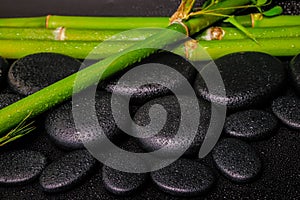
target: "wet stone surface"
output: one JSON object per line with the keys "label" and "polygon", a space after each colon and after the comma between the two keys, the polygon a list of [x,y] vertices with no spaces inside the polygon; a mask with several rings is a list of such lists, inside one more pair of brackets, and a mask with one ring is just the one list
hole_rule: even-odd
{"label": "wet stone surface", "polygon": [[224,97],[219,90],[222,90],[222,86],[215,83],[211,92],[208,91],[208,87],[202,77],[197,76],[194,87],[198,95],[209,101],[224,105],[226,105],[230,109],[238,109],[258,105],[266,102],[282,88],[286,77],[286,73],[283,65],[280,60],[267,54],[256,52],[246,52],[242,53],[236,53],[224,56],[209,64],[205,69],[206,78],[214,80],[215,76],[214,66],[208,66],[216,64],[221,75],[226,91],[226,95]]}
{"label": "wet stone surface", "polygon": [[226,135],[233,137],[239,138],[245,140],[261,140],[271,136],[271,135],[276,133],[276,130],[278,126],[278,121],[276,117],[272,114],[265,111],[259,110],[248,110],[246,111],[241,111],[233,114],[227,117],[224,127],[224,131]]}
{"label": "wet stone surface", "polygon": [[60,192],[65,190],[70,189],[78,184],[84,180],[91,173],[93,169],[96,165],[96,160],[85,150],[79,150],[72,152],[53,162],[49,165],[46,168],[42,173],[39,180],[40,184],[42,188],[45,192]]}
{"label": "wet stone surface", "polygon": [[224,175],[229,179],[235,182],[246,182],[253,181],[253,179],[257,177],[260,172],[262,168],[261,162],[257,154],[253,148],[248,144],[242,141],[237,139],[230,138],[228,139],[224,139],[219,142],[215,147],[212,152],[213,159],[217,167],[221,172]]}
{"label": "wet stone surface", "polygon": [[61,54],[51,53],[38,53],[36,54],[28,55],[14,62],[10,68],[8,74],[8,80],[11,87],[17,92],[23,95],[29,95],[34,93],[49,85],[58,81],[78,71],[82,63],[73,58]]}
{"label": "wet stone surface", "polygon": [[33,180],[37,179],[40,174],[44,168],[47,162],[45,157],[41,153],[33,151],[25,150],[20,150],[16,151],[8,152],[1,153],[0,158],[1,162],[0,163],[0,185],[10,186],[13,185],[23,185],[33,181]]}

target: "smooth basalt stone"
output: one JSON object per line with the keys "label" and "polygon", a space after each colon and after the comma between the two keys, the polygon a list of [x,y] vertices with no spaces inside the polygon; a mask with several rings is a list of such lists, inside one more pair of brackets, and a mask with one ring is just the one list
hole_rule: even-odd
{"label": "smooth basalt stone", "polygon": [[289,68],[289,75],[291,79],[292,83],[296,89],[299,94],[300,94],[300,53],[299,55],[294,57],[290,63]]}
{"label": "smooth basalt stone", "polygon": [[214,88],[210,93],[203,78],[199,76],[197,76],[194,86],[197,94],[205,99],[209,100],[209,101],[224,105],[231,109],[236,109],[248,107],[264,103],[280,90],[283,87],[286,76],[285,69],[281,61],[274,57],[264,53],[254,52],[242,52],[240,53],[235,53],[224,56],[212,62],[204,69],[207,71],[202,73],[208,74],[206,78],[211,78],[215,76],[214,67],[209,65],[216,65],[222,77],[225,88],[226,96],[222,96],[221,91],[213,91],[217,88],[222,89],[221,85],[217,85],[209,86]]}
{"label": "smooth basalt stone", "polygon": [[16,94],[0,94],[0,109],[1,109],[21,99],[21,96]]}
{"label": "smooth basalt stone", "polygon": [[[110,99],[111,95],[106,92],[97,92],[95,98],[96,106],[95,104],[96,113],[88,113],[89,116],[80,116],[83,120],[88,119],[96,115],[98,119],[99,125],[95,126],[91,123],[85,123],[80,125],[83,132],[76,129],[73,116],[72,103],[68,102],[60,106],[48,114],[45,121],[45,128],[51,139],[58,145],[63,148],[68,149],[78,149],[83,148],[85,143],[96,141],[100,143],[105,137],[106,137],[113,141],[118,139],[121,137],[121,133],[119,129],[116,124],[112,114],[111,107]],[[86,99],[84,93],[78,98],[82,98],[83,103],[81,109],[85,109],[85,105],[86,106],[92,105],[91,99]],[[121,111],[118,111],[117,116],[122,118],[121,122],[125,127],[127,124],[127,120]]]}
{"label": "smooth basalt stone", "polygon": [[34,93],[49,85],[58,81],[78,71],[82,63],[71,57],[65,55],[54,53],[38,53],[36,54],[28,55],[14,62],[10,68],[8,74],[8,80],[11,87],[17,92],[23,95],[29,95]]}
{"label": "smooth basalt stone", "polygon": [[0,56],[0,88],[3,88],[4,82],[6,78],[7,74],[8,67],[8,63],[5,59]]}
{"label": "smooth basalt stone", "polygon": [[[139,190],[145,183],[147,178],[147,174],[145,173],[129,173],[117,170],[104,165],[102,169],[102,176],[104,185],[107,190],[114,194],[119,195],[130,195]],[[135,162],[131,163],[132,167],[132,168],[136,168],[137,166],[145,168],[147,167],[141,159],[135,159]],[[119,166],[123,163],[117,161]]]}
{"label": "smooth basalt stone", "polygon": [[261,170],[262,166],[260,159],[254,149],[247,143],[237,139],[231,138],[227,138],[229,139],[224,139],[217,143],[212,152],[213,159],[217,167],[223,175],[225,175],[229,179],[235,182],[247,182],[251,181],[258,176]]}
{"label": "smooth basalt stone", "polygon": [[281,122],[292,128],[294,128],[300,130],[300,99],[297,97],[289,96],[285,96],[287,97],[280,97],[272,102],[272,110],[276,116],[277,117],[279,118]]}
{"label": "smooth basalt stone", "polygon": [[[170,72],[164,72],[164,70],[154,70],[154,67],[152,71],[142,72],[137,73],[132,77],[124,83],[118,84],[119,79],[128,72],[128,69],[101,84],[100,87],[110,92],[124,96],[131,97],[131,101],[136,104],[141,104],[157,97],[163,96],[171,94],[170,90],[181,87],[183,83],[181,82],[179,78],[174,78],[170,76]],[[177,55],[166,52],[155,54],[145,59],[140,63],[136,64],[134,67],[145,64],[149,64],[154,65],[158,63],[166,66],[172,69],[178,71],[188,82],[193,82],[195,77],[195,70],[191,64],[181,57]],[[150,84],[136,86],[136,84],[141,83],[145,79],[145,75]],[[167,86],[165,87],[157,83],[158,79],[162,79]]]}
{"label": "smooth basalt stone", "polygon": [[[182,150],[186,144],[190,141],[192,141],[188,148],[183,155],[192,156],[197,156],[201,145],[202,144],[209,126],[211,109],[210,111],[210,104],[202,100],[198,100],[200,112],[200,120],[198,124],[198,130],[194,138],[190,138],[189,134],[190,134],[191,129],[189,128],[194,126],[194,124],[188,124],[194,122],[189,122],[183,126],[183,131],[186,136],[180,138],[180,141],[177,141],[173,138],[178,134],[178,130],[181,123],[181,117],[180,106],[183,109],[191,109],[192,103],[190,97],[184,97],[184,102],[185,104],[179,106],[176,96],[168,96],[164,97],[161,97],[150,101],[142,106],[137,112],[134,117],[134,121],[138,125],[133,127],[132,131],[136,134],[145,136],[153,135],[145,138],[137,138],[140,143],[141,147],[147,151],[152,152],[160,149],[164,147],[165,149],[162,156],[174,156],[177,152]],[[163,106],[164,110],[162,109],[155,110],[155,116],[163,116],[163,112],[167,112],[167,116],[166,121],[162,129],[158,123],[154,123],[150,126],[144,127],[150,123],[149,113],[150,109],[157,104]],[[170,145],[167,147],[165,146]]]}
{"label": "smooth basalt stone", "polygon": [[64,191],[71,188],[75,186],[85,179],[92,171],[96,164],[96,160],[90,155],[88,151],[84,150],[78,150],[67,154],[60,159],[55,161],[48,166],[46,168],[42,173],[39,181],[41,186],[44,191],[49,192],[59,192]]}
{"label": "smooth basalt stone", "polygon": [[278,121],[276,117],[272,114],[265,111],[259,110],[248,110],[246,111],[241,111],[233,114],[228,117],[227,118],[224,127],[224,132],[229,136],[235,137],[246,140],[257,140],[264,139],[273,134],[274,134],[276,129],[278,125]]}
{"label": "smooth basalt stone", "polygon": [[198,161],[185,159],[179,159],[170,165],[164,168],[157,171],[151,172],[151,177],[153,182],[163,191],[170,194],[178,196],[197,196],[202,194],[206,192],[213,186],[215,179],[213,172],[206,166],[202,164]]}
{"label": "smooth basalt stone", "polygon": [[46,164],[46,159],[41,153],[33,151],[25,150],[20,150],[16,151],[8,152],[3,152],[0,156],[0,185],[23,185],[36,179],[40,174],[44,168]]}

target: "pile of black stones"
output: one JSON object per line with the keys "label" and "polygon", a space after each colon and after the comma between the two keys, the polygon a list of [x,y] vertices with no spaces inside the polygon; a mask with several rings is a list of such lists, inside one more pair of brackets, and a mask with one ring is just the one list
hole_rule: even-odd
{"label": "pile of black stones", "polygon": [[[0,199],[22,199],[30,197],[41,199],[53,198],[64,199],[79,199],[83,197],[91,199],[180,199],[184,197],[214,199],[226,198],[283,199],[297,199],[300,195],[300,155],[300,55],[293,58],[277,58],[264,53],[254,52],[243,52],[226,55],[204,66],[208,69],[213,63],[217,66],[223,80],[226,91],[226,96],[210,93],[203,78],[198,74],[191,64],[175,54],[163,52],[151,56],[135,66],[147,63],[158,63],[166,65],[178,71],[192,85],[197,96],[201,115],[197,132],[191,144],[179,159],[164,168],[146,173],[128,173],[117,170],[103,164],[92,156],[84,144],[100,133],[98,129],[86,125],[85,130],[90,130],[84,136],[76,129],[73,117],[71,100],[57,106],[35,119],[36,130],[23,138],[9,144],[0,149]],[[126,82],[119,85],[117,80],[129,70],[122,72],[98,85],[95,97],[95,111],[102,131],[100,135],[107,137],[116,145],[124,150],[136,153],[145,153],[155,151],[167,145],[171,147],[165,152],[171,155],[181,144],[173,139],[177,132],[180,122],[180,109],[191,106],[188,95],[181,94],[186,100],[181,106],[171,89],[181,86],[181,82],[173,79],[168,81],[168,75],[160,74],[170,88],[151,83],[139,87]],[[80,68],[81,62],[65,55],[49,53],[39,53],[11,62],[0,58],[0,79],[1,83],[0,106],[2,108],[23,98],[75,72]],[[211,108],[216,105],[222,105],[227,107],[225,122],[221,136],[211,152],[205,158],[199,158],[198,154],[211,121]],[[131,97],[129,109],[133,122],[120,112],[123,125],[137,127],[131,131],[141,134],[154,134],[149,137],[141,138],[130,136],[118,128],[111,110],[111,92],[121,96]],[[167,114],[166,123],[156,134],[157,126],[146,127],[153,119],[148,116],[154,105],[161,105],[164,109],[158,110],[153,114],[160,114],[164,110]],[[136,165],[147,165],[146,161],[138,159]]]}

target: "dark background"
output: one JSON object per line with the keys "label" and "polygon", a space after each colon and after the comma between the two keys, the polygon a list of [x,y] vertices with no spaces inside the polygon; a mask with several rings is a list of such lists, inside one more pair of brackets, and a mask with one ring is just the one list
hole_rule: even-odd
{"label": "dark background", "polygon": [[176,9],[180,2],[180,0],[1,0],[0,13],[0,17],[21,17],[38,16],[42,16],[50,14],[55,15],[85,15],[98,16],[170,16]]}

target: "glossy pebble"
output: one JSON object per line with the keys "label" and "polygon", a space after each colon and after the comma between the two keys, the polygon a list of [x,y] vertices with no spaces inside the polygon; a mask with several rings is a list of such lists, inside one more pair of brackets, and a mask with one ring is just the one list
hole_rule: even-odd
{"label": "glossy pebble", "polygon": [[185,159],[179,159],[170,165],[164,168],[154,172],[151,172],[151,177],[153,182],[163,191],[170,194],[177,196],[197,196],[202,194],[208,191],[213,185],[215,180],[214,175],[210,169],[204,165],[197,161]]}
{"label": "glossy pebble", "polygon": [[217,143],[212,152],[213,159],[217,167],[223,175],[225,175],[229,179],[235,182],[247,182],[251,181],[258,176],[261,170],[262,166],[260,159],[254,149],[247,143],[237,139],[231,138],[227,138],[229,139],[224,139]]}
{"label": "glossy pebble", "polygon": [[9,70],[8,75],[8,80],[11,87],[17,92],[23,95],[29,95],[34,93],[49,85],[58,81],[78,71],[82,63],[73,58],[61,54],[51,53],[38,53],[23,57],[13,63]]}
{"label": "glossy pebble", "polygon": [[[136,67],[145,64],[149,64],[148,68],[135,71],[132,75],[128,81],[128,79],[124,82],[122,84],[118,83],[119,79],[125,74],[131,70],[127,70],[116,76],[115,76],[102,84],[101,87],[110,92],[124,96],[131,97],[132,102],[140,104],[154,98],[170,94],[170,90],[175,90],[173,89],[178,88],[183,84],[179,77],[183,76],[185,80],[192,82],[195,77],[195,70],[191,64],[186,61],[181,57],[177,55],[165,52],[152,55],[136,65]],[[162,64],[167,67],[166,69],[156,65],[158,64]],[[162,80],[165,86],[157,83],[158,80]],[[138,84],[143,83],[147,77],[148,84]],[[178,72],[178,74],[174,74],[174,70]],[[150,66],[152,70],[147,70]]]}
{"label": "glossy pebble", "polygon": [[[89,119],[93,116],[97,115],[99,126],[94,126],[93,123],[85,123],[79,126],[83,126],[81,132],[77,129],[75,125],[73,116],[72,103],[68,102],[60,106],[48,114],[45,121],[45,127],[47,132],[52,140],[58,145],[63,148],[68,149],[79,149],[84,147],[84,143],[92,142],[96,140],[100,142],[106,135],[109,139],[114,140],[118,139],[121,135],[120,131],[117,126],[112,115],[110,100],[111,95],[105,92],[98,92],[95,97],[96,105],[96,113],[88,113],[87,117],[83,113],[79,113],[80,117],[84,120]],[[92,105],[91,99],[86,99],[83,95],[78,98],[83,98],[81,102],[83,103],[79,109],[85,109],[85,105],[86,106]],[[127,121],[122,112],[117,111],[118,116],[122,117],[121,124],[122,122],[124,127],[127,123]]]}
{"label": "glossy pebble", "polygon": [[[190,136],[191,128],[195,126],[193,119],[188,120],[184,123],[180,122],[181,117],[192,117],[190,116],[181,116],[179,105],[176,97],[172,96],[167,96],[152,100],[142,106],[137,112],[134,117],[134,120],[138,126],[134,126],[133,131],[136,135],[149,136],[149,137],[138,138],[142,148],[150,152],[164,148],[162,155],[172,156],[183,149],[184,149],[186,144],[191,143],[185,153],[185,155],[196,156],[205,137],[210,121],[210,112],[211,112],[209,103],[202,100],[198,100],[200,112],[200,121],[196,122],[195,123],[198,123],[198,130],[194,137]],[[159,123],[151,123],[151,126],[147,126],[150,122],[149,114],[154,105],[160,105],[164,108],[158,108],[151,111],[153,115],[153,121],[156,120],[162,122],[157,118],[164,115],[165,111],[167,114],[164,127]],[[194,109],[193,103],[190,97],[184,97],[184,103],[180,105],[182,109]],[[178,132],[180,124],[183,124],[182,132],[184,136],[179,137],[178,139],[174,139],[175,135],[179,134]]]}
{"label": "glossy pebble", "polygon": [[246,140],[257,140],[264,139],[276,133],[276,129],[278,125],[278,121],[276,117],[272,114],[265,111],[259,110],[248,110],[246,111],[241,111],[233,114],[227,117],[224,127],[224,132],[229,136],[235,137]]}
{"label": "glossy pebble", "polygon": [[[145,183],[147,178],[147,174],[145,173],[130,173],[122,171],[117,170],[104,165],[102,169],[102,173],[103,181],[105,188],[112,193],[118,195],[130,195],[139,190]],[[142,167],[145,169],[146,167],[144,163],[141,159],[135,159],[134,162],[130,163],[132,168],[137,168],[137,166]],[[118,166],[123,164],[121,162],[117,161]]]}
{"label": "glossy pebble", "polygon": [[[198,95],[210,101],[224,105],[231,109],[238,109],[252,106],[256,106],[267,101],[283,87],[286,76],[285,69],[281,61],[274,57],[267,54],[256,52],[243,52],[241,53],[235,53],[224,56],[212,62],[205,68],[203,73],[207,75],[206,79],[211,79],[215,77],[215,67],[209,65],[216,65],[222,77],[225,89],[225,91],[223,90],[221,85],[211,85],[210,93],[203,78],[197,75],[194,87]],[[226,95],[222,95],[222,91],[227,93]]]}
{"label": "glossy pebble", "polygon": [[292,82],[298,93],[300,94],[300,53],[299,55],[294,57],[290,63],[289,68],[289,74]]}
{"label": "glossy pebble", "polygon": [[16,151],[8,152],[3,152],[0,156],[0,185],[23,185],[36,179],[40,174],[44,168],[46,164],[46,159],[41,153],[33,151],[25,150],[20,150]]}
{"label": "glossy pebble", "polygon": [[0,56],[0,80],[1,88],[5,80],[7,75],[8,65],[8,64],[6,60]]}
{"label": "glossy pebble", "polygon": [[288,96],[284,97],[280,97],[272,102],[272,110],[276,116],[280,119],[281,122],[292,128],[294,128],[300,130],[300,99],[297,97]]}
{"label": "glossy pebble", "polygon": [[48,166],[46,168],[41,175],[39,181],[41,186],[44,191],[49,192],[57,192],[64,191],[71,188],[75,186],[85,179],[92,171],[96,164],[96,160],[90,155],[88,151],[84,150],[78,150],[67,154],[60,159],[55,161]]}

